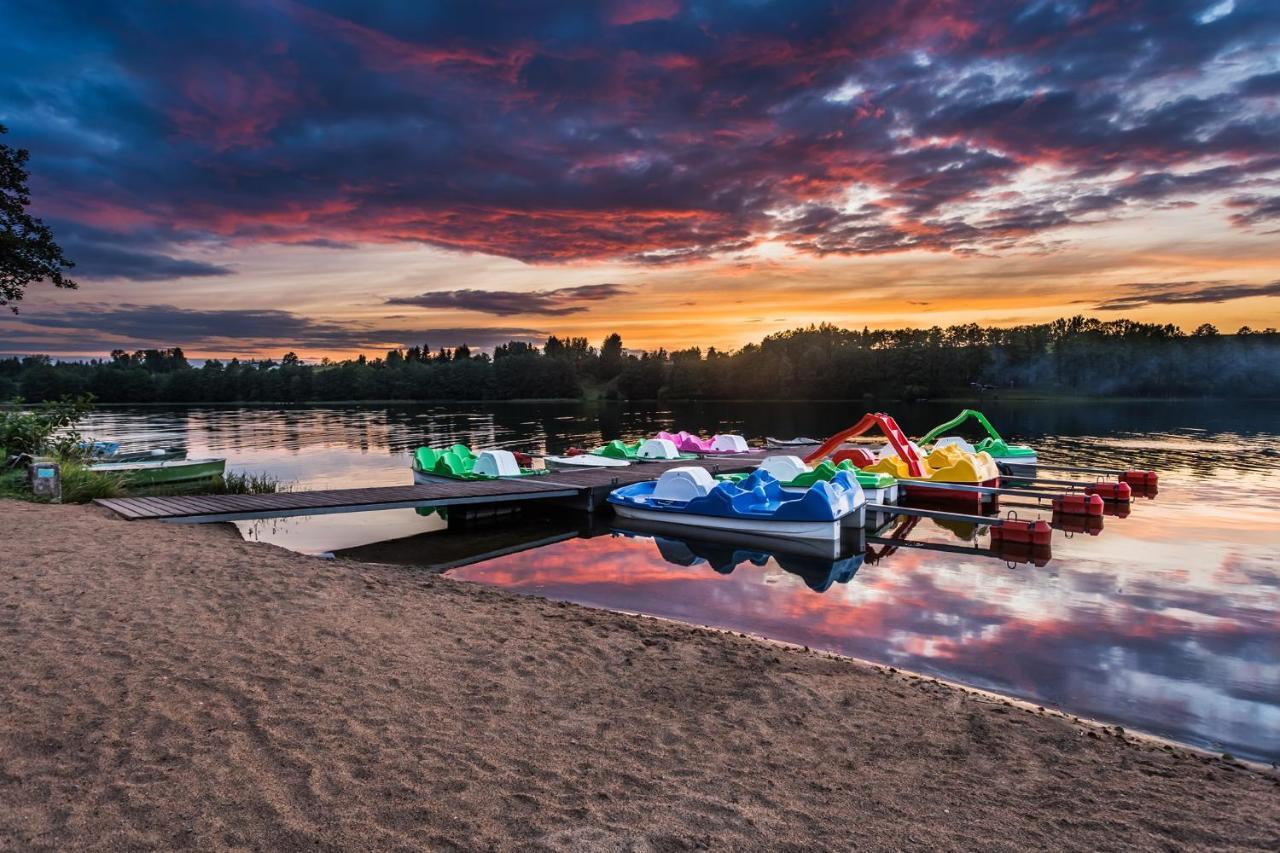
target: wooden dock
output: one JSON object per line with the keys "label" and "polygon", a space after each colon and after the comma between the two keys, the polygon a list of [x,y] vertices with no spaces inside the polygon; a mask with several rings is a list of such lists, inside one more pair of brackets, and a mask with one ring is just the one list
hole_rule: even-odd
{"label": "wooden dock", "polygon": [[695,463],[690,461],[634,464],[623,468],[553,471],[543,476],[516,479],[443,481],[416,485],[290,492],[254,495],[186,495],[101,499],[94,502],[132,520],[148,519],[192,523],[201,523],[422,507],[495,506],[534,500],[548,500],[590,512],[602,506],[610,491],[620,486],[655,479],[667,468],[699,463],[713,474],[751,471],[766,453],[762,452],[726,457],[707,456]]}
{"label": "wooden dock", "polygon": [[539,478],[532,480],[459,481],[400,486],[240,495],[184,495],[107,499],[95,501],[130,520],[151,519],[196,523],[421,507],[431,507],[518,502],[523,500],[578,497],[579,490],[570,486],[549,484]]}

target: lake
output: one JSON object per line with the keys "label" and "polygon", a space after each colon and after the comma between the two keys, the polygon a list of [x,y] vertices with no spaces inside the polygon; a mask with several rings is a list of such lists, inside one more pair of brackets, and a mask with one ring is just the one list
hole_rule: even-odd
{"label": "lake", "polygon": [[[579,603],[744,631],[947,678],[1213,749],[1271,762],[1280,756],[1280,405],[1252,403],[992,403],[979,405],[1007,438],[1034,445],[1044,461],[1151,467],[1161,474],[1158,497],[1134,500],[1129,517],[1108,516],[1097,534],[1055,530],[1049,559],[1005,559],[989,550],[984,530],[928,522],[892,524],[874,535],[850,537],[837,558],[781,552],[766,542],[708,541],[620,527],[610,520],[530,509],[523,515],[474,529],[450,528],[441,515],[402,510],[242,523],[244,536],[315,554],[334,553],[449,572],[455,578]],[[827,435],[855,421],[871,404],[859,402],[785,403],[644,404],[547,403],[267,408],[110,409],[92,415],[86,433],[136,446],[181,445],[193,456],[226,456],[231,470],[271,473],[299,489],[408,484],[410,453],[420,444],[501,447],[539,453],[646,435],[663,428],[742,433],[750,438]],[[954,415],[961,404],[893,404],[892,411],[909,434],[918,434]]]}

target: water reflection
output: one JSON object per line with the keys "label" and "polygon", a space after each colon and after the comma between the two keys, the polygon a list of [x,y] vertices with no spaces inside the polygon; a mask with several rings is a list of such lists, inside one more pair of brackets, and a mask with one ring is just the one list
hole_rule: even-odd
{"label": "water reflection", "polygon": [[772,563],[801,579],[814,592],[824,592],[835,583],[848,583],[863,563],[865,542],[863,531],[846,531],[840,542],[805,540],[786,541],[773,538],[699,530],[696,537],[674,536],[669,529],[628,521],[614,521],[612,531],[616,536],[653,540],[662,558],[673,565],[688,566],[707,565],[718,574],[727,575],[744,563],[759,567]]}
{"label": "water reflection", "polygon": [[917,517],[888,518],[877,532],[885,535],[870,535],[866,537],[865,561],[873,563],[886,559],[902,548],[930,551],[941,554],[954,554],[969,557],[988,557],[1004,563],[1011,568],[1024,563],[1040,567],[1046,566],[1052,558],[1052,546],[1047,544],[990,540],[989,547],[983,547],[978,533],[987,531],[990,527],[934,520],[929,522],[940,529],[949,531],[958,542],[916,541],[910,536],[923,519]]}
{"label": "water reflection", "polygon": [[1162,572],[1116,566],[1081,554],[1053,571],[1009,567],[997,553],[943,538],[950,533],[936,527],[925,534],[945,541],[920,541],[899,535],[868,538],[866,552],[829,559],[790,555],[756,546],[629,533],[596,540],[577,539],[452,571],[454,577],[577,602],[740,630],[941,675],[1161,734],[1261,758],[1280,758],[1280,659],[1275,612],[1280,584],[1274,569],[1230,559],[1213,571],[1197,570],[1183,555]]}
{"label": "water reflection", "polygon": [[[673,403],[668,405],[599,403],[511,403],[383,406],[257,407],[196,407],[98,410],[86,423],[86,432],[99,438],[121,441],[125,449],[160,446],[185,446],[191,455],[226,455],[234,470],[259,470],[312,487],[339,484],[386,484],[406,482],[408,453],[421,444],[449,445],[454,442],[554,454],[576,445],[593,445],[615,437],[631,440],[665,429],[737,432],[757,441],[766,436],[828,435],[860,418],[868,404],[855,401],[823,403]],[[1176,467],[1206,479],[1228,471],[1250,478],[1280,457],[1274,443],[1276,407],[1254,404],[1149,402],[1081,405],[988,401],[982,407],[1010,440],[1034,444],[1043,459],[1087,461],[1102,465],[1125,465],[1140,456],[1143,464],[1162,470]],[[956,413],[954,404],[894,404],[894,414],[910,432],[919,433]],[[1102,448],[1094,440],[1101,435],[1110,439]]]}
{"label": "water reflection", "polygon": [[447,518],[435,513],[419,513],[412,509],[395,509],[356,513],[257,519],[234,522],[245,540],[274,544],[307,554],[326,555],[389,540],[397,541],[446,528]]}

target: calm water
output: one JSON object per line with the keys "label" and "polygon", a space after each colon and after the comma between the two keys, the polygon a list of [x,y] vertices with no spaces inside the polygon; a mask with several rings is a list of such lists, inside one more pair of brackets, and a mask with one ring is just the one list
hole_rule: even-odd
{"label": "calm water", "polygon": [[[1034,444],[1044,459],[1117,464],[1133,461],[1160,470],[1160,493],[1154,500],[1136,500],[1127,518],[1108,517],[1098,535],[1055,531],[1050,554],[992,554],[985,529],[894,524],[872,536],[849,538],[838,555],[781,553],[767,543],[695,540],[611,527],[609,519],[531,515],[478,529],[450,529],[441,516],[395,511],[245,523],[244,535],[311,553],[340,551],[366,559],[451,570],[454,577],[575,602],[742,630],[946,677],[1238,755],[1280,761],[1280,405],[1143,404],[983,404],[1007,437]],[[749,437],[828,434],[854,421],[867,407],[860,403],[770,404],[691,405],[649,409],[567,404],[474,405],[360,408],[113,410],[96,414],[90,432],[137,445],[185,445],[191,455],[225,455],[232,469],[269,472],[302,488],[410,483],[409,454],[419,444],[467,443],[549,453],[618,436],[633,438],[664,427],[741,432]],[[959,405],[894,406],[898,420],[913,435],[952,415]]]}

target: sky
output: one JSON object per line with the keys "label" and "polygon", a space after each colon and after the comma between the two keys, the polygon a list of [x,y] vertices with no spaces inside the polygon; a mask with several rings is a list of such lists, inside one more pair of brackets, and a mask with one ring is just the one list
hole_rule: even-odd
{"label": "sky", "polygon": [[737,347],[779,330],[826,321],[855,328],[1040,322],[1075,314],[1197,326],[1280,326],[1280,4],[1273,0],[1014,2],[911,0],[897,3],[635,0],[584,3],[267,0],[213,2],[0,0],[0,119],[8,145],[29,149],[33,205],[75,264],[76,292],[33,285],[17,316],[0,316],[0,352],[100,355],[114,348],[180,345],[192,356],[339,356],[409,345],[491,347],[506,340],[621,333],[628,348]]}

